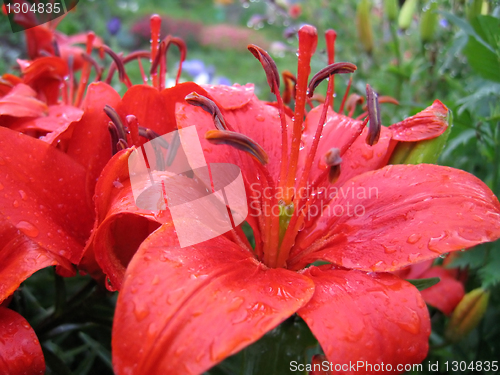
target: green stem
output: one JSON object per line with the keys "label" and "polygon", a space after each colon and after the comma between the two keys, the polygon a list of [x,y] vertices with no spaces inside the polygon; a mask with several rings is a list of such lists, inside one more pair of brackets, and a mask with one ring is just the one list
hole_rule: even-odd
{"label": "green stem", "polygon": [[494,159],[493,167],[494,167],[493,173],[492,190],[498,197],[499,190],[498,192],[499,183],[500,161],[500,122],[497,122],[497,126],[495,130]]}
{"label": "green stem", "polygon": [[397,59],[397,66],[399,73],[397,76],[397,84],[396,86],[395,97],[399,99],[401,94],[402,82],[401,74],[402,58],[399,41],[398,34],[397,36],[396,24],[392,21],[390,25],[390,30],[393,41],[393,45],[395,54]]}

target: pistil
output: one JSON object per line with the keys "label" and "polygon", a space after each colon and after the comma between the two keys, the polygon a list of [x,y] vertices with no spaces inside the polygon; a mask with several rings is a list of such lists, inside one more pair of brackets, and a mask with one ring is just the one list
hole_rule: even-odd
{"label": "pistil", "polygon": [[293,198],[290,192],[292,191],[294,186],[302,132],[302,126],[304,118],[308,79],[310,72],[310,64],[312,56],[316,49],[317,43],[317,32],[315,28],[309,25],[304,25],[298,32],[299,39],[298,66],[295,109],[293,121],[292,141],[290,158],[287,179],[284,190],[285,194],[285,203],[290,204]]}

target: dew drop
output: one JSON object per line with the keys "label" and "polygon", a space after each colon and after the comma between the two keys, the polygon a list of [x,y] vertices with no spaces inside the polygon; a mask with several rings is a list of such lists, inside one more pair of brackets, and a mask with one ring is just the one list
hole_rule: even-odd
{"label": "dew drop", "polygon": [[26,235],[30,237],[37,237],[39,234],[39,230],[32,224],[26,221],[20,221],[16,226],[17,230],[18,229]]}
{"label": "dew drop", "polygon": [[422,237],[422,235],[414,233],[415,234],[410,235],[407,239],[407,243],[412,244],[414,244],[418,242]]}
{"label": "dew drop", "polygon": [[263,115],[259,114],[256,116],[256,120],[260,122],[264,122],[265,121],[265,117]]}
{"label": "dew drop", "polygon": [[19,194],[20,194],[22,200],[26,200],[27,195],[23,190],[19,190]]}
{"label": "dew drop", "polygon": [[19,202],[16,200],[14,200],[13,203],[13,207],[15,207],[15,208],[19,207]]}

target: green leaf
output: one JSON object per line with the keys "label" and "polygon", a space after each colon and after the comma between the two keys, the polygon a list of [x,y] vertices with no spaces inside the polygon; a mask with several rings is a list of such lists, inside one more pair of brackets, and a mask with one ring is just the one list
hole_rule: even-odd
{"label": "green leaf", "polygon": [[440,277],[432,277],[434,278],[418,279],[407,279],[406,281],[413,285],[420,291],[424,290],[431,287],[435,285],[440,281]]}
{"label": "green leaf", "polygon": [[493,81],[500,82],[500,58],[496,53],[487,48],[475,38],[469,37],[469,40],[464,50],[464,52],[472,69],[484,78]]}
{"label": "green leaf", "polygon": [[297,361],[297,364],[305,364],[309,363],[312,355],[320,353],[317,341],[310,331],[305,322],[299,317],[294,315],[279,326],[265,335],[260,340],[231,357],[227,359],[213,369],[206,373],[212,375],[226,374],[230,375],[235,374],[247,375],[260,374],[271,374],[275,375],[294,374],[298,373],[290,371],[290,361]]}

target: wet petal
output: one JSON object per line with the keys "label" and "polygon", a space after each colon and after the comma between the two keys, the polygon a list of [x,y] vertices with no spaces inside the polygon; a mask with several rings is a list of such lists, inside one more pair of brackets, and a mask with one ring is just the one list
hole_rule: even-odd
{"label": "wet petal", "polygon": [[0,343],[0,372],[3,374],[16,375],[33,374],[44,374],[45,370],[45,365],[44,358],[40,344],[35,333],[27,321],[19,314],[7,308],[0,307]]}
{"label": "wet petal", "polygon": [[160,224],[156,220],[153,212],[139,209],[135,202],[130,183],[128,164],[128,158],[133,149],[127,149],[118,153],[111,159],[102,172],[96,185],[95,205],[97,215],[91,237],[87,244],[79,267],[98,280],[103,281],[105,274],[109,279],[108,288],[115,290],[120,289],[126,267],[142,242],[148,235],[158,228]]}
{"label": "wet petal", "polygon": [[78,260],[91,228],[93,217],[93,206],[86,204],[92,198],[87,196],[85,186],[86,170],[65,154],[48,144],[5,128],[0,128],[0,243],[8,244],[13,238],[27,236],[40,247],[68,259],[74,263]]}
{"label": "wet petal", "polygon": [[[36,98],[36,93],[33,89],[26,85],[21,83],[12,88],[12,90],[6,95],[0,98],[0,115],[6,115],[16,117],[38,117],[47,113],[48,109],[46,104]],[[7,124],[2,126],[9,126]]]}
{"label": "wet petal", "polygon": [[338,189],[338,194],[325,209],[316,223],[299,234],[289,265],[297,269],[318,259],[324,259],[345,267],[373,271],[393,271],[410,264],[434,258],[444,253],[474,246],[478,244],[495,240],[500,237],[500,204],[489,188],[480,180],[468,173],[448,167],[421,164],[423,165],[398,165],[390,166],[355,177]]}
{"label": "wet petal", "polygon": [[423,273],[420,278],[426,278],[439,277],[441,282],[431,287],[421,291],[422,297],[424,298],[425,302],[441,311],[446,315],[450,315],[461,300],[465,294],[464,287],[462,283],[452,276],[453,272],[442,267],[436,266]]}
{"label": "wet petal", "polygon": [[292,314],[309,300],[313,292],[313,285],[307,277],[282,269],[269,269],[255,260],[251,254],[223,237],[219,237],[195,246],[180,249],[172,225],[165,224],[148,238],[141,246],[128,267],[124,284],[119,296],[113,329],[113,363],[115,372],[131,374],[199,374],[257,340]]}
{"label": "wet petal", "polygon": [[389,128],[393,133],[393,139],[398,141],[413,142],[434,138],[444,133],[448,126],[448,108],[442,104],[439,100],[435,100],[431,106],[411,117],[390,126]]}
{"label": "wet petal", "polygon": [[[362,362],[366,362],[372,365],[384,363],[385,366],[392,365],[394,373],[401,373],[405,371],[397,371],[396,365],[419,363],[426,357],[430,332],[430,322],[427,308],[418,291],[415,287],[391,274],[367,274],[363,272],[331,269],[331,266],[309,267],[304,273],[315,282],[315,292],[310,302],[298,311],[320,343],[328,361],[339,365]],[[373,372],[359,368],[359,372],[368,374]],[[343,374],[358,373],[348,369]]]}

